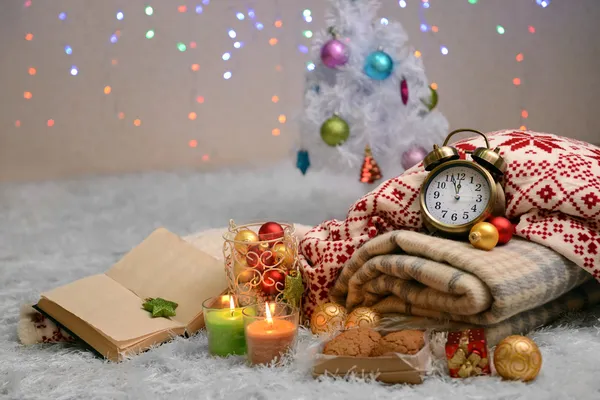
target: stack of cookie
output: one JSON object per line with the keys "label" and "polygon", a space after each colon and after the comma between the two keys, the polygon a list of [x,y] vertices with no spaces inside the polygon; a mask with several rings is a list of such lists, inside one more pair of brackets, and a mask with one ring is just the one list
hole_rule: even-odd
{"label": "stack of cookie", "polygon": [[380,333],[370,328],[359,328],[345,331],[334,338],[325,345],[323,353],[327,355],[362,357],[378,357],[393,354],[401,354],[412,355],[416,354],[424,347],[425,343],[424,332],[416,330],[403,330],[390,333],[382,337]]}

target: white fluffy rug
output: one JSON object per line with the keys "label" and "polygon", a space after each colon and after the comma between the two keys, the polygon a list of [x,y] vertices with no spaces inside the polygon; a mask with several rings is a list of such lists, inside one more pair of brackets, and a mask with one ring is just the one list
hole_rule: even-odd
{"label": "white fluffy rug", "polygon": [[39,345],[24,347],[18,343],[16,331],[20,304],[27,301],[34,302],[40,292],[82,277],[103,271],[160,225],[182,235],[227,225],[228,220],[282,219],[311,225],[332,217],[342,218],[348,208],[366,189],[354,179],[313,172],[304,178],[292,167],[282,166],[271,170],[201,174],[156,173],[60,182],[0,186],[0,399],[146,399],[163,398],[194,399],[435,399],[600,399],[600,307],[582,315],[568,316],[560,323],[532,334],[543,352],[543,366],[540,378],[529,384],[504,382],[494,377],[455,380],[442,376],[432,376],[421,386],[386,386],[361,380],[322,379],[317,381],[310,376],[308,365],[301,357],[282,369],[248,368],[238,359],[213,359],[208,356],[206,338],[201,334],[189,340],[180,339],[120,364],[106,363],[75,345]]}

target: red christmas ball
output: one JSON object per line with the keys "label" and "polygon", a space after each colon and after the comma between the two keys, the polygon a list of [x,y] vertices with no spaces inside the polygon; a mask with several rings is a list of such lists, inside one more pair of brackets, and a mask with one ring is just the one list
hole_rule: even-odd
{"label": "red christmas ball", "polygon": [[250,246],[246,255],[246,261],[248,266],[262,270],[265,269],[264,268],[261,262],[261,257],[265,251],[265,246],[261,245]]}
{"label": "red christmas ball", "polygon": [[285,274],[280,271],[273,269],[274,270],[269,270],[264,273],[263,278],[260,285],[263,292],[268,295],[274,295],[278,293],[284,289],[285,279]]}
{"label": "red christmas ball", "polygon": [[259,230],[259,238],[261,241],[279,239],[284,237],[284,231],[283,227],[279,224],[275,222],[267,222],[261,226]]}
{"label": "red christmas ball", "polygon": [[498,216],[496,217],[491,217],[486,221],[492,224],[497,228],[499,235],[498,245],[506,244],[510,241],[513,235],[514,231],[514,227],[512,223],[505,217]]}
{"label": "red christmas ball", "polygon": [[251,250],[247,253],[246,258],[247,265],[253,268],[255,268],[259,265],[260,261],[260,254],[254,251]]}
{"label": "red christmas ball", "polygon": [[264,266],[269,267],[274,266],[277,262],[276,255],[271,251],[269,250],[262,253],[260,259],[261,257],[261,262]]}

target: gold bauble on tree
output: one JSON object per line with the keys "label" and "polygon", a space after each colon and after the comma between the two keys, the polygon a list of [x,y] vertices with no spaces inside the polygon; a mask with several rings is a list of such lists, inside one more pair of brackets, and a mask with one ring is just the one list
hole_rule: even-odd
{"label": "gold bauble on tree", "polygon": [[371,308],[367,307],[358,307],[351,312],[348,316],[346,320],[345,327],[347,329],[358,327],[367,328],[374,328],[378,326],[381,319],[380,314]]}
{"label": "gold bauble on tree", "polygon": [[479,222],[472,227],[469,234],[469,240],[473,246],[479,249],[488,251],[494,248],[498,242],[499,238],[499,234],[497,228],[493,224],[486,222]]}
{"label": "gold bauble on tree", "polygon": [[496,347],[493,360],[496,371],[500,376],[506,379],[513,380],[531,381],[537,377],[542,365],[542,356],[540,350],[533,340],[523,336],[517,335],[513,335],[502,340]]}
{"label": "gold bauble on tree", "polygon": [[310,322],[311,330],[313,334],[318,334],[331,333],[344,328],[345,323],[347,316],[347,310],[342,306],[335,303],[324,303],[316,307],[312,315]]}
{"label": "gold bauble on tree", "polygon": [[247,229],[242,229],[236,233],[234,239],[235,243],[234,244],[235,250],[244,255],[248,252],[249,246],[250,245],[259,241],[259,238],[257,234],[251,230]]}

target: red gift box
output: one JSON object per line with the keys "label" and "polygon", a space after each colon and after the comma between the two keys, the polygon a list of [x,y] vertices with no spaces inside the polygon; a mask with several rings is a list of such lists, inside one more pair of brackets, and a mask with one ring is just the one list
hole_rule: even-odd
{"label": "red gift box", "polygon": [[480,375],[490,375],[491,373],[487,344],[484,329],[479,328],[455,332],[450,332],[445,347],[450,376],[454,378],[463,378]]}

